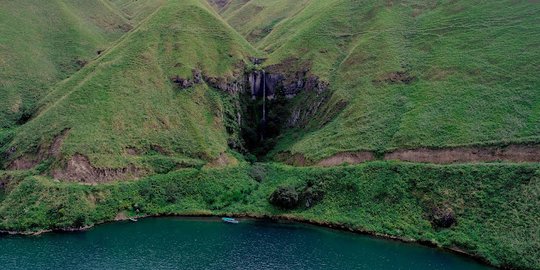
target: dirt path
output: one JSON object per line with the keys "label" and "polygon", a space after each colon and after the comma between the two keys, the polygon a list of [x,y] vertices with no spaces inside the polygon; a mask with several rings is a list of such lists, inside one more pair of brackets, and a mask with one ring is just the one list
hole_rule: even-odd
{"label": "dirt path", "polygon": [[433,149],[423,148],[408,150],[399,150],[386,154],[384,160],[397,160],[414,162],[429,163],[445,164],[467,162],[493,162],[498,161],[521,162],[540,162],[540,145],[512,145],[505,147],[463,147],[440,149]]}
{"label": "dirt path", "polygon": [[[529,162],[540,162],[540,145],[511,145],[503,147],[490,146],[482,147],[460,147],[436,149],[432,148],[402,149],[397,150],[384,154],[383,160],[392,160],[423,163],[446,164],[459,163],[500,162],[512,162],[516,163]],[[356,152],[347,152],[339,153],[316,162],[312,161],[300,154],[288,155],[281,154],[278,158],[281,161],[290,165],[299,166],[309,166],[314,165],[326,167],[335,166],[346,164],[357,164],[375,160],[377,159],[374,153],[367,151],[360,151]]]}

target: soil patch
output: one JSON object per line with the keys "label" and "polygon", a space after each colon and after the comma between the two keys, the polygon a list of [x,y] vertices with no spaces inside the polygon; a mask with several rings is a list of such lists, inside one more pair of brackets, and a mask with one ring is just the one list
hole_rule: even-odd
{"label": "soil patch", "polygon": [[100,168],[94,167],[86,156],[79,154],[75,154],[68,162],[64,169],[57,169],[52,172],[52,176],[56,179],[93,184],[109,182],[116,180],[122,180],[135,179],[143,175],[145,171],[132,165],[122,168]]}
{"label": "soil patch", "polygon": [[522,162],[540,162],[540,145],[511,145],[506,147],[463,147],[440,149],[434,149],[424,148],[405,150],[398,150],[385,155],[384,160],[397,160],[413,162],[430,163],[444,164],[464,162],[494,162],[499,161]]}
{"label": "soil patch", "polygon": [[276,159],[286,164],[294,166],[308,166],[313,165],[313,162],[305,157],[304,155],[299,153],[294,154],[288,153],[290,152],[286,152],[284,153],[280,153],[276,155]]}
{"label": "soil patch", "polygon": [[46,159],[52,157],[58,158],[61,154],[61,150],[63,143],[69,134],[69,129],[64,129],[61,133],[54,137],[51,143],[48,147],[42,145],[38,147],[37,154],[26,154],[16,159],[10,163],[7,167],[8,170],[26,170],[31,169]]}
{"label": "soil patch", "polygon": [[[540,145],[511,145],[503,147],[490,146],[482,147],[462,147],[435,149],[428,148],[408,149],[397,150],[384,155],[384,160],[394,160],[411,162],[440,164],[463,163],[488,162],[513,162],[517,163],[528,162],[540,162]],[[300,153],[292,154],[288,152],[284,152],[276,155],[276,160],[294,166],[311,166],[313,165],[325,167],[336,166],[346,164],[358,164],[378,159],[374,153],[369,151],[359,151],[357,152],[347,152],[339,153],[316,162],[310,160]]]}
{"label": "soil patch", "polygon": [[325,167],[334,166],[345,164],[356,164],[361,163],[369,161],[376,159],[373,153],[366,151],[361,152],[353,152],[347,153],[349,152],[341,153],[337,154],[328,158],[326,158],[318,162],[317,165]]}

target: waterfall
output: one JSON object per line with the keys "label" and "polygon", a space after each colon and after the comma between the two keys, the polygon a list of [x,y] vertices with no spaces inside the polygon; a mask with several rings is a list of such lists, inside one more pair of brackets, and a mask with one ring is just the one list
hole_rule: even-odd
{"label": "waterfall", "polygon": [[263,115],[262,119],[263,123],[266,122],[266,75],[264,70],[262,70],[262,75],[263,85],[262,90],[263,88],[263,102],[262,115]]}
{"label": "waterfall", "polygon": [[264,141],[264,136],[266,125],[266,75],[264,70],[262,70],[262,79],[263,83],[262,86],[263,94],[262,96],[263,100],[262,113],[261,132],[261,141]]}

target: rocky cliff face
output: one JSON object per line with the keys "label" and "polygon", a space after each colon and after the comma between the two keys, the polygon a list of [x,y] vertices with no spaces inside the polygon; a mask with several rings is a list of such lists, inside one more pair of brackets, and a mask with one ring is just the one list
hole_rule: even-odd
{"label": "rocky cliff face", "polygon": [[243,80],[241,75],[235,75],[231,77],[216,77],[207,75],[195,68],[192,72],[192,78],[183,78],[177,75],[177,76],[170,78],[171,82],[175,85],[181,90],[189,88],[197,84],[205,83],[214,88],[228,93],[233,94],[241,91],[244,87]]}
{"label": "rocky cliff face", "polygon": [[[328,100],[328,83],[320,80],[317,76],[310,72],[310,68],[293,59],[289,59],[282,63],[248,71],[243,64],[239,64],[233,76],[227,77],[214,77],[208,75],[203,71],[193,69],[190,79],[177,76],[170,78],[171,82],[180,90],[186,89],[198,84],[204,83],[213,88],[229,94],[234,100],[233,111],[227,113],[227,117],[233,117],[226,122],[235,123],[226,129],[232,137],[230,147],[259,156],[265,155],[275,144],[279,135],[287,128],[296,128],[305,126],[318,112]],[[261,67],[264,63],[264,59],[252,58],[252,64],[256,67]]]}
{"label": "rocky cliff face", "polygon": [[319,93],[326,91],[328,87],[328,83],[326,82],[320,81],[318,77],[309,73],[309,70],[305,69],[306,70],[297,71],[292,73],[272,72],[273,71],[260,70],[254,71],[248,74],[248,80],[250,87],[251,93],[253,97],[262,97],[265,92],[267,97],[272,98],[280,91],[286,98],[292,98],[304,91],[316,91]]}
{"label": "rocky cliff face", "polygon": [[261,97],[265,96],[269,98],[273,98],[276,95],[279,88],[282,87],[282,83],[285,77],[281,74],[276,74],[268,73],[262,69],[258,71],[253,71],[247,75],[252,97],[254,98]]}
{"label": "rocky cliff face", "polygon": [[[245,82],[241,100],[242,112],[242,132],[246,147],[254,156],[263,156],[274,147],[277,139],[286,128],[297,128],[305,125],[319,110],[327,100],[328,83],[321,81],[318,77],[311,73],[309,68],[303,66],[294,60],[288,60],[283,63],[247,72],[245,76]],[[264,61],[260,59],[252,59],[253,65],[260,67]]]}

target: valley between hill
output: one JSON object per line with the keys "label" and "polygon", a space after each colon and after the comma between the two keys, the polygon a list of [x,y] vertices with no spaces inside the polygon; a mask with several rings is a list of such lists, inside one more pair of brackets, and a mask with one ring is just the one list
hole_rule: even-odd
{"label": "valley between hill", "polygon": [[501,268],[540,269],[540,89],[539,5],[534,1],[459,1],[239,0],[83,0],[26,1],[6,2],[0,14],[0,182],[0,230],[23,233],[84,228],[127,217],[170,215],[242,215],[287,218],[437,245],[471,254]]}

